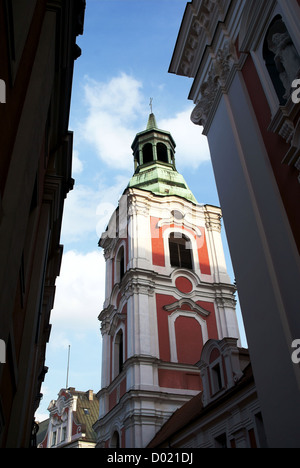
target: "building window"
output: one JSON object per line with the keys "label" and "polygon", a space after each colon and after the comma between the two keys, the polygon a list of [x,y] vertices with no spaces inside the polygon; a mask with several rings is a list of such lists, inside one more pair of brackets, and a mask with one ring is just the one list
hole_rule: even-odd
{"label": "building window", "polygon": [[119,335],[119,345],[118,343],[119,351],[118,355],[119,363],[119,373],[121,373],[123,369],[124,358],[123,353],[123,332],[121,331]]}
{"label": "building window", "polygon": [[119,250],[117,255],[116,262],[117,278],[117,282],[121,282],[125,274],[125,253],[123,245]]}
{"label": "building window", "polygon": [[55,432],[57,431],[53,432],[52,437],[52,446],[55,446],[57,442],[57,432]]}
{"label": "building window", "polygon": [[66,440],[66,436],[67,430],[65,426],[62,428],[62,437],[61,441],[64,442]]}
{"label": "building window", "polygon": [[179,233],[171,233],[169,240],[170,262],[172,267],[177,267],[189,269],[193,269],[191,243],[188,238],[184,235]]}
{"label": "building window", "polygon": [[116,448],[116,449],[120,448],[120,439],[118,431],[115,431],[112,437],[111,442],[111,448]]}
{"label": "building window", "polygon": [[115,377],[121,373],[123,369],[124,359],[124,348],[123,329],[119,330],[115,337],[114,348],[114,363]]}
{"label": "building window", "polygon": [[158,143],[157,146],[157,157],[158,161],[164,162],[167,163],[169,162],[168,157],[168,151],[166,145],[165,145],[162,143]]}
{"label": "building window", "polygon": [[254,429],[253,428],[249,430],[248,431],[249,440],[250,444],[250,448],[255,449],[259,448],[257,447],[257,443]]}
{"label": "building window", "polygon": [[212,383],[213,391],[214,394],[220,391],[223,387],[222,377],[220,364],[218,363],[212,367],[211,370]]}
{"label": "building window", "polygon": [[143,148],[143,164],[147,164],[148,163],[153,162],[153,148],[151,143],[147,143]]}
{"label": "building window", "polygon": [[280,105],[285,105],[291,94],[292,84],[294,79],[298,78],[300,70],[300,58],[284,23],[281,16],[277,15],[270,25],[266,35],[263,47],[263,55],[267,69],[280,103]]}
{"label": "building window", "polygon": [[226,433],[222,433],[224,434],[221,434],[217,437],[215,439],[215,448],[228,448],[227,445],[227,438]]}

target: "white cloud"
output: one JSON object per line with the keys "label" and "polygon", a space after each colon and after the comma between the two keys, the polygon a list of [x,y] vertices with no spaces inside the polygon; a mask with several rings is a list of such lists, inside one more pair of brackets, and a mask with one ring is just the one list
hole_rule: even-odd
{"label": "white cloud", "polygon": [[167,118],[160,122],[160,126],[171,133],[176,143],[176,163],[182,167],[191,167],[195,169],[198,168],[201,163],[210,160],[210,156],[209,149],[206,137],[202,135],[202,129],[191,122],[190,117],[193,108],[187,108],[187,109],[176,114],[175,117]]}
{"label": "white cloud", "polygon": [[42,422],[47,420],[48,418],[49,420],[49,413],[42,413],[38,411],[37,411],[35,415],[35,418],[36,422]]}
{"label": "white cloud", "polygon": [[83,239],[87,239],[92,233],[92,235],[96,233],[95,226],[96,228],[96,211],[97,205],[100,201],[100,194],[92,188],[82,185],[75,185],[74,189],[69,193],[65,203],[63,221],[62,235],[63,243],[67,240],[67,243],[77,242]]}
{"label": "white cloud", "polygon": [[135,117],[141,111],[143,99],[141,92],[143,86],[141,82],[130,76],[125,73],[121,73],[118,77],[114,77],[105,83],[87,78],[87,82],[85,86],[85,91],[86,99],[91,109],[96,110],[100,110],[116,117],[121,120]]}
{"label": "white cloud", "polygon": [[[133,167],[133,160],[131,146],[136,134],[145,129],[146,125],[148,104],[149,97],[143,96],[143,83],[127,73],[121,73],[118,77],[112,77],[108,82],[100,82],[87,77],[84,87],[84,97],[87,110],[87,116],[80,129],[81,138],[86,141],[95,148],[97,156],[108,166],[120,171]],[[169,116],[157,123],[161,129],[170,131],[177,145],[177,154],[182,166],[187,166],[197,169],[201,163],[210,159],[208,146],[206,137],[202,135],[202,129],[192,123],[190,119],[193,107],[189,107],[173,116]],[[166,115],[166,110],[159,113]],[[157,92],[161,92],[159,84]]]}
{"label": "white cloud", "polygon": [[81,160],[79,158],[79,153],[78,151],[74,149],[73,152],[72,169],[72,171],[73,175],[82,173],[83,169],[83,164]]}
{"label": "white cloud", "polygon": [[75,185],[74,189],[69,193],[65,204],[63,220],[62,239],[64,244],[66,242],[70,244],[74,242],[85,242],[90,239],[97,241],[106,227],[110,218],[117,206],[119,200],[129,181],[128,175],[117,175],[112,179],[98,182],[96,186],[93,187],[81,184]]}
{"label": "white cloud", "polygon": [[65,349],[69,343],[67,336],[70,330],[76,331],[78,339],[80,334],[84,334],[90,330],[94,330],[98,327],[98,322],[97,318],[102,308],[105,297],[105,263],[101,250],[84,254],[73,251],[66,252],[63,257],[60,275],[57,279],[56,284],[56,294],[54,308],[52,312],[51,320],[53,325],[57,331],[54,336],[55,340],[51,340],[51,346],[55,348],[60,347]]}
{"label": "white cloud", "polygon": [[120,175],[115,177],[114,185],[103,189],[101,197],[101,201],[98,203],[96,211],[96,218],[97,220],[96,231],[99,239],[101,235],[105,230],[112,215],[116,209],[118,205],[119,200],[127,186],[129,182],[129,177],[125,175]]}
{"label": "white cloud", "polygon": [[131,147],[136,131],[134,127],[134,123],[138,117],[142,115],[145,108],[144,103],[144,98],[141,91],[142,87],[142,83],[129,75],[122,73],[119,77],[114,77],[109,81],[105,83],[86,78],[86,83],[84,87],[85,97],[85,101],[88,111],[88,115],[81,128],[81,136],[92,145],[95,147],[98,157],[109,166],[122,170],[133,166],[133,161]]}

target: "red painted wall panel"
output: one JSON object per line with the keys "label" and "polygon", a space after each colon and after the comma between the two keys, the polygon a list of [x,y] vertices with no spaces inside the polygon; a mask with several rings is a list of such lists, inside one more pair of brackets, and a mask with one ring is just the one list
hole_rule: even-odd
{"label": "red painted wall panel", "polygon": [[126,376],[120,383],[120,399],[126,392]]}
{"label": "red painted wall panel", "polygon": [[211,273],[210,265],[209,260],[207,245],[205,230],[204,228],[200,228],[202,234],[202,238],[197,238],[199,260],[201,273],[204,274],[210,275]]}
{"label": "red painted wall panel", "polygon": [[206,320],[208,332],[208,335],[209,339],[214,339],[218,340],[219,339],[216,320],[214,304],[212,302],[200,301],[196,301],[197,304],[205,310],[211,313],[210,314],[209,316]]}
{"label": "red painted wall panel", "polygon": [[[160,359],[169,362],[171,358],[170,351],[170,343],[168,321],[168,316],[173,312],[164,311],[164,306],[177,302],[176,298],[170,295],[156,294],[157,316]],[[215,313],[214,304],[206,301],[197,301],[196,303],[204,309],[210,312],[210,315],[205,319],[206,321],[209,339],[219,339],[218,334]],[[199,336],[193,338],[195,349],[194,351],[189,350],[190,358],[198,355],[198,353],[201,353],[203,346],[203,342],[199,340]],[[178,326],[179,336],[180,355],[182,358],[181,352],[184,353],[183,349],[184,341],[184,334],[180,332]],[[184,305],[182,310],[191,310],[188,306]],[[197,363],[197,358],[196,360],[193,364]],[[199,327],[201,326],[196,322]],[[178,353],[178,346],[177,351]]]}
{"label": "red painted wall panel", "polygon": [[168,317],[169,313],[163,309],[164,306],[176,302],[176,300],[174,297],[165,295],[158,294],[156,295],[157,307],[158,335],[159,343],[160,359],[170,362],[170,346],[168,324]]}
{"label": "red painted wall panel", "polygon": [[202,384],[200,374],[196,374],[189,373],[182,371],[178,371],[167,369],[158,369],[159,386],[165,388],[184,389],[202,391]]}
{"label": "red painted wall panel", "polygon": [[246,85],[264,142],[274,174],[291,227],[300,253],[300,219],[299,210],[295,210],[295,200],[300,200],[300,185],[298,181],[298,171],[293,167],[282,163],[282,159],[290,147],[282,137],[268,130],[271,120],[271,111],[253,61],[250,55],[249,55],[242,70],[243,77]]}
{"label": "red painted wall panel", "polygon": [[125,440],[125,428],[122,428],[121,433],[121,448],[125,448],[126,445],[124,444],[126,443]]}
{"label": "red painted wall panel", "polygon": [[117,389],[114,389],[109,396],[109,411],[116,405],[117,401]]}
{"label": "red painted wall panel", "polygon": [[163,233],[162,229],[157,227],[158,221],[159,223],[159,218],[152,217],[150,219],[151,226],[151,231],[152,253],[152,257],[153,265],[165,267],[165,259],[163,239]]}
{"label": "red painted wall panel", "polygon": [[177,350],[177,354],[178,362],[183,363],[195,365],[200,359],[203,346],[202,330],[200,325],[195,318],[181,316],[176,319],[175,324],[176,344]]}

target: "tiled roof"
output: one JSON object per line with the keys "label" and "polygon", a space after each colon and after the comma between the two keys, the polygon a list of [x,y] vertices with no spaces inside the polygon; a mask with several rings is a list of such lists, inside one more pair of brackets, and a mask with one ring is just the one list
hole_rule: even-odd
{"label": "tiled roof", "polygon": [[99,401],[94,393],[92,401],[89,398],[89,392],[72,391],[72,395],[77,396],[77,405],[76,412],[73,413],[75,421],[79,424],[83,426],[86,435],[85,440],[96,441],[96,434],[92,427],[94,423],[98,420],[99,414]]}
{"label": "tiled roof", "polygon": [[39,427],[39,429],[37,433],[37,444],[39,444],[45,439],[47,432],[50,419],[46,419],[46,420],[37,423]]}

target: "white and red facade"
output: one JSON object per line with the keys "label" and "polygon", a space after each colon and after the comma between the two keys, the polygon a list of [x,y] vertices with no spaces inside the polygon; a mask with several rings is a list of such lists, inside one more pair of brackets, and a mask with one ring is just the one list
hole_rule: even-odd
{"label": "white and red facade", "polygon": [[61,389],[56,400],[51,401],[48,408],[49,413],[49,420],[47,429],[40,438],[38,444],[38,448],[95,448],[95,434],[92,429],[92,423],[96,414],[99,409],[99,403],[91,389],[86,392],[77,391],[71,387],[67,389]]}
{"label": "white and red facade", "polygon": [[[207,205],[203,206],[181,197],[172,195],[160,196],[151,191],[130,187],[125,191],[117,209],[99,243],[103,247],[106,261],[106,299],[99,317],[103,341],[102,388],[98,395],[100,402],[100,416],[93,429],[97,432],[97,447],[144,448],[172,413],[201,390],[202,386],[199,368],[195,365],[200,359],[202,348],[209,339],[221,339],[225,337],[239,337],[235,308],[235,289],[227,273],[221,238],[221,212],[219,208]],[[190,268],[175,267],[171,265],[169,238],[183,235],[190,253]]]}

